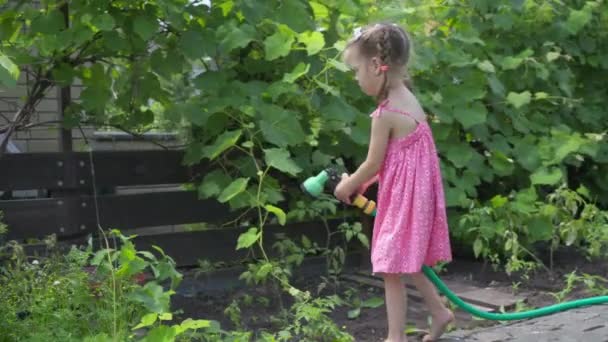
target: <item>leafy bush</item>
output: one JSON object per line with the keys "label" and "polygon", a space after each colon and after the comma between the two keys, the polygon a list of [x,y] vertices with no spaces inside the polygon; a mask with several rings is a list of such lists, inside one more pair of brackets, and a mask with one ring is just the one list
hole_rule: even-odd
{"label": "leafy bush", "polygon": [[[180,324],[174,325],[163,324],[162,321],[173,320],[170,308],[170,298],[181,278],[172,259],[160,252],[160,259],[147,251],[136,251],[130,239],[116,233],[121,242],[120,249],[108,248],[93,253],[92,245],[83,250],[73,247],[67,255],[56,255],[47,259],[27,259],[17,245],[11,243],[13,253],[0,274],[0,317],[3,323],[0,327],[1,341],[136,341],[164,341],[197,330],[219,331],[219,326],[209,321],[188,319]],[[141,272],[150,272],[152,279],[145,281]],[[133,333],[142,328],[146,330]]]}

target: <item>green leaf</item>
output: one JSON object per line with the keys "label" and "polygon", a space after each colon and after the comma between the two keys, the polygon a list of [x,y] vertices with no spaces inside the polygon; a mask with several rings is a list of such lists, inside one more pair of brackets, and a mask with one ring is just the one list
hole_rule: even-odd
{"label": "green leaf", "polygon": [[562,55],[558,52],[555,52],[551,51],[553,52],[549,52],[546,54],[546,58],[548,62],[552,62],[560,57]]}
{"label": "green leaf", "polygon": [[227,202],[245,190],[249,182],[250,178],[238,178],[231,183],[223,190],[219,196],[218,201],[222,203]]}
{"label": "green leaf", "polygon": [[336,69],[343,72],[347,72],[351,70],[350,69],[346,64],[335,59],[328,59],[328,64],[329,64]]}
{"label": "green leaf", "polygon": [[238,238],[236,250],[247,248],[251,247],[261,236],[261,234],[256,227],[251,227],[246,233],[242,233]]}
{"label": "green leaf", "polygon": [[198,89],[206,93],[211,94],[215,94],[221,91],[228,83],[228,79],[229,75],[225,72],[217,71],[206,71],[200,75],[195,78],[194,83]]}
{"label": "green leaf", "polygon": [[130,46],[128,40],[122,37],[118,32],[114,31],[106,31],[102,33],[104,47],[107,51],[111,51],[115,52],[129,50]]}
{"label": "green leaf", "polygon": [[0,84],[11,88],[16,86],[17,82],[19,78],[20,71],[18,67],[9,57],[5,55],[0,51]]}
{"label": "green leaf", "polygon": [[477,64],[477,67],[481,70],[488,73],[495,73],[495,68],[493,64],[488,60],[485,60]]}
{"label": "green leaf", "polygon": [[340,96],[340,91],[334,87],[315,78],[314,80],[317,85],[327,93],[328,93],[334,96]]}
{"label": "green leaf", "polygon": [[147,283],[144,287],[135,289],[133,293],[130,295],[132,299],[143,304],[147,310],[151,313],[155,313],[160,314],[165,312],[169,312],[170,297],[173,291],[164,291],[162,287],[153,281]]}
{"label": "green leaf", "polygon": [[314,28],[314,24],[309,11],[309,6],[307,1],[280,1],[278,8],[273,8],[274,17],[275,21],[287,25],[297,32],[302,32]]}
{"label": "green leaf", "polygon": [[106,13],[104,13],[96,16],[91,20],[91,24],[96,28],[101,31],[111,31],[114,27],[117,24],[111,14]]}
{"label": "green leaf", "polygon": [[357,236],[358,240],[360,241],[362,245],[369,249],[369,240],[366,235],[362,233],[358,233]]}
{"label": "green leaf", "polygon": [[554,144],[556,144],[555,153],[552,161],[555,163],[561,163],[565,157],[574,152],[579,151],[581,147],[586,143],[585,139],[578,133],[571,134],[564,132],[554,131],[555,139]]}
{"label": "green leaf", "polygon": [[60,85],[64,86],[68,86],[72,84],[73,80],[76,75],[74,68],[70,65],[66,63],[60,63],[56,68],[52,70],[52,76],[55,81]]}
{"label": "green leaf", "polygon": [[495,74],[489,74],[487,80],[488,78],[488,83],[493,93],[502,97],[504,96],[505,92],[505,88],[502,82],[497,78]]}
{"label": "green leaf", "polygon": [[171,327],[162,325],[156,327],[148,332],[144,340],[141,341],[148,342],[174,342],[177,335],[176,327]]}
{"label": "green leaf", "polygon": [[302,235],[302,246],[306,249],[310,249],[312,247],[312,243],[309,238],[304,235]]}
{"label": "green leaf", "polygon": [[295,35],[293,31],[289,27],[285,25],[279,25],[277,31],[272,35],[268,37],[264,40],[265,54],[265,59],[269,61],[275,60],[280,57],[284,57],[288,55],[291,51],[291,47],[295,40]]}
{"label": "green leaf", "polygon": [[372,297],[360,303],[362,307],[371,308],[377,308],[383,305],[384,303],[384,299],[376,296],[377,297]]}
{"label": "green leaf", "polygon": [[466,107],[458,107],[454,108],[454,115],[457,120],[463,125],[463,128],[468,129],[476,125],[485,123],[487,115],[487,110],[485,106],[480,102],[477,101]]}
{"label": "green leaf", "polygon": [[509,56],[503,59],[501,63],[503,70],[512,70],[516,69],[523,63],[524,59],[524,58],[519,57]]}
{"label": "green leaf", "polygon": [[546,241],[550,240],[553,236],[554,227],[549,218],[542,216],[536,216],[527,221],[527,226],[529,242],[532,243],[539,241]]}
{"label": "green leaf", "polygon": [[360,315],[360,308],[354,308],[356,309],[349,310],[347,314],[347,315],[349,319],[355,319],[359,317]]}
{"label": "green leaf", "polygon": [[298,79],[303,76],[307,74],[310,68],[310,64],[305,64],[301,62],[294,68],[294,70],[290,73],[286,73],[283,78],[283,81],[289,83],[293,83]]}
{"label": "green leaf", "polygon": [[514,107],[518,109],[525,105],[529,104],[531,102],[532,96],[530,92],[529,91],[525,91],[521,93],[509,92],[506,101]]}
{"label": "green leaf", "polygon": [[268,274],[272,271],[273,267],[273,266],[271,263],[265,262],[258,270],[256,274],[256,276],[260,279],[265,279]]}
{"label": "green leaf", "polygon": [[508,202],[508,198],[505,197],[500,195],[495,195],[490,201],[492,205],[493,208],[498,208],[502,207]]}
{"label": "green leaf", "polygon": [[256,35],[256,31],[254,27],[248,24],[244,24],[237,27],[229,27],[227,33],[223,39],[221,40],[220,45],[223,51],[229,52],[237,48],[242,48],[248,45],[254,39]]}
{"label": "green leaf", "polygon": [[194,320],[190,318],[189,318],[185,320],[177,327],[177,335],[179,335],[186,331],[191,330],[196,330],[204,328],[208,328],[212,326],[212,321],[208,320],[200,320],[202,319]]}
{"label": "green leaf", "polygon": [[453,163],[456,168],[462,168],[467,165],[473,156],[473,151],[471,147],[467,144],[463,143],[453,143],[446,147],[447,159]]}
{"label": "green leaf", "polygon": [[272,205],[266,205],[264,208],[269,212],[270,212],[276,215],[278,219],[280,225],[285,225],[286,221],[286,216],[285,212],[281,209]]}
{"label": "green leaf", "polygon": [[135,19],[133,23],[133,29],[135,33],[141,37],[144,41],[148,41],[151,38],[157,33],[158,27],[158,23],[156,19],[152,17],[139,15]]}
{"label": "green leaf", "polygon": [[478,258],[481,254],[482,251],[484,247],[483,241],[479,238],[477,238],[474,243],[473,246],[474,253],[476,258]]}
{"label": "green leaf", "polygon": [[297,118],[297,114],[283,109],[283,108],[273,105],[264,105],[259,107],[261,118],[259,124],[263,134],[267,141],[277,146],[282,147],[301,144],[306,141],[306,136]]}
{"label": "green leaf", "polygon": [[344,124],[348,124],[354,121],[360,114],[358,110],[347,103],[340,97],[330,96],[332,97],[328,97],[328,103],[321,108],[322,118],[329,120],[334,120],[340,123]]}
{"label": "green leaf", "polygon": [[290,158],[290,153],[286,149],[274,148],[270,149],[265,149],[264,151],[266,164],[278,170],[289,174],[295,176],[303,170]]}
{"label": "green leaf", "polygon": [[325,44],[324,37],[322,33],[317,31],[312,32],[304,32],[298,35],[298,41],[306,45],[307,52],[309,56],[310,56],[315,54],[322,50]]}
{"label": "green leaf", "polygon": [[46,13],[43,13],[32,20],[30,28],[33,33],[39,33],[47,35],[51,35],[59,33],[63,29],[65,28],[65,23],[63,15],[59,10],[52,10]]}
{"label": "green leaf", "polygon": [[318,2],[314,1],[309,1],[309,5],[310,5],[313,11],[314,16],[317,21],[321,21],[329,18],[329,12],[328,8],[324,5]]}
{"label": "green leaf", "polygon": [[233,131],[227,131],[217,137],[215,141],[212,145],[204,147],[202,151],[204,157],[213,160],[218,157],[221,153],[234,146],[238,141],[242,134],[242,130],[241,129]]}
{"label": "green leaf", "polygon": [[490,164],[497,175],[502,176],[508,176],[512,174],[514,170],[514,164],[512,160],[502,153],[498,151],[493,151],[493,152],[489,160]]}
{"label": "green leaf", "polygon": [[224,188],[229,184],[231,180],[229,176],[223,172],[220,168],[209,173],[207,173],[201,184],[198,189],[198,193],[200,198],[205,199],[215,196],[219,195]]}
{"label": "green leaf", "polygon": [[83,342],[114,342],[114,339],[109,336],[105,333],[101,333],[93,336],[89,336],[83,339]]}
{"label": "green leaf", "polygon": [[136,330],[141,328],[150,326],[156,322],[158,317],[158,313],[148,313],[142,317],[139,324],[135,326],[132,330]]}
{"label": "green leaf", "polygon": [[100,114],[104,113],[109,100],[112,96],[110,89],[102,86],[88,86],[81,92],[80,99],[84,108],[94,113]]}
{"label": "green leaf", "polygon": [[571,10],[565,26],[568,32],[573,35],[576,34],[591,21],[592,17],[591,8],[586,5],[583,9],[579,10]]}
{"label": "green leaf", "polygon": [[169,312],[165,312],[167,313],[163,313],[158,316],[158,319],[162,321],[173,320],[173,314]]}
{"label": "green leaf", "polygon": [[530,177],[532,184],[551,185],[556,184],[562,180],[563,175],[561,169],[555,167],[546,169],[548,168],[542,168],[533,173]]}
{"label": "green leaf", "polygon": [[533,136],[529,135],[523,139],[519,141],[514,142],[515,147],[513,151],[514,155],[519,163],[526,169],[529,171],[533,171],[537,169],[541,162],[539,151],[537,148],[530,148],[530,146],[535,146],[538,142]]}
{"label": "green leaf", "polygon": [[191,29],[184,32],[181,36],[179,42],[179,47],[186,57],[192,59],[198,59],[205,56],[210,54],[213,50],[214,46],[213,47],[214,38],[211,34],[206,31],[203,31]]}

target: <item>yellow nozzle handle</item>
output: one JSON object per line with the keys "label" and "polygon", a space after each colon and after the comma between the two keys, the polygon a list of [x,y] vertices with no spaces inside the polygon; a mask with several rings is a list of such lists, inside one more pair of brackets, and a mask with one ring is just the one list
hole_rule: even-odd
{"label": "yellow nozzle handle", "polygon": [[376,207],[376,203],[373,201],[360,194],[358,194],[351,203],[355,206],[363,210],[364,213],[370,215],[373,213]]}

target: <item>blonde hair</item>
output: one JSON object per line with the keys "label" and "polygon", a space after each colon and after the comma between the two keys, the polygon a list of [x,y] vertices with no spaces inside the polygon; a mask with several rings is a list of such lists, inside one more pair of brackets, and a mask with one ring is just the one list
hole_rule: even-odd
{"label": "blonde hair", "polygon": [[[358,53],[365,58],[369,58],[378,57],[385,68],[392,69],[401,69],[404,73],[404,84],[410,89],[412,89],[412,83],[405,69],[410,57],[411,46],[410,39],[405,30],[396,24],[388,23],[380,23],[364,28],[360,33],[355,35],[348,43],[346,49],[356,48]],[[377,98],[380,101],[386,99],[388,92],[387,86],[388,80],[387,73],[383,72],[384,78],[382,86]]]}

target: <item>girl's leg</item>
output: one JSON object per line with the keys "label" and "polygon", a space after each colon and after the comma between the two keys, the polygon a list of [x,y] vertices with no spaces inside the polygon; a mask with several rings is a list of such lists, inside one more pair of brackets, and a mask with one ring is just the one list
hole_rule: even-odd
{"label": "girl's leg", "polygon": [[445,306],[440,297],[439,294],[434,286],[422,272],[410,274],[409,277],[418,290],[422,295],[432,315],[432,322],[430,332],[431,333],[424,337],[423,341],[436,341],[445,331],[449,323],[451,323],[454,319],[454,313]]}
{"label": "girl's leg", "polygon": [[387,342],[406,342],[407,338],[404,333],[406,318],[406,312],[407,300],[405,294],[405,287],[401,280],[401,276],[397,274],[386,274],[383,276],[385,287],[385,293],[388,322],[388,335]]}

